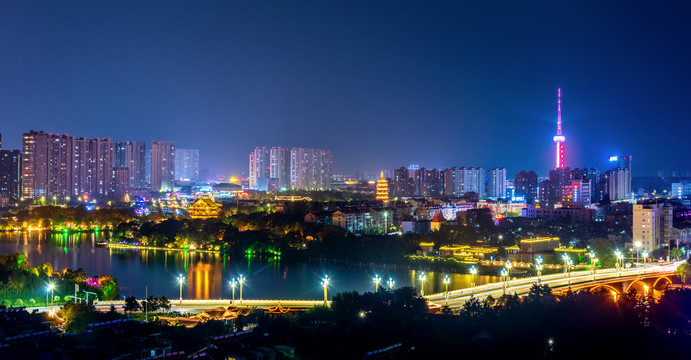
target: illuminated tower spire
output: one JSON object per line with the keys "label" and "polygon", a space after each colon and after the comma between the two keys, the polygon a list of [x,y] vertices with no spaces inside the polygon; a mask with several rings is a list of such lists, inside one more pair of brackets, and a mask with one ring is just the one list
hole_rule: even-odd
{"label": "illuminated tower spire", "polygon": [[558,121],[557,132],[553,139],[556,144],[556,167],[557,169],[565,167],[564,158],[564,146],[565,138],[562,133],[561,110],[561,91],[559,87],[558,92]]}

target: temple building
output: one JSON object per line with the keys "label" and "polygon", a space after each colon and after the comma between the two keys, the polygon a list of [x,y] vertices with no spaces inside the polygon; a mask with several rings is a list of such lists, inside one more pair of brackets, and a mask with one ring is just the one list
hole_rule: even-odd
{"label": "temple building", "polygon": [[381,174],[381,178],[376,181],[376,200],[381,201],[385,203],[389,201],[389,191],[388,180],[384,178],[384,173],[382,170]]}
{"label": "temple building", "polygon": [[206,197],[199,199],[192,204],[188,206],[187,210],[191,218],[196,219],[202,219],[217,218],[220,213],[222,205],[217,203],[211,198]]}

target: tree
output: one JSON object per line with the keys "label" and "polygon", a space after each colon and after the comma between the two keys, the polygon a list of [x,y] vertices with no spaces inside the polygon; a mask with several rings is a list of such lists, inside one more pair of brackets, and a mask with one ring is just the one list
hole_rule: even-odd
{"label": "tree", "polygon": [[597,258],[601,264],[602,268],[611,268],[615,266],[617,260],[612,247],[611,243],[607,239],[601,238],[597,238],[593,240],[590,246]]}
{"label": "tree", "polygon": [[674,248],[670,250],[670,257],[672,258],[679,259],[683,254],[683,252],[678,248]]}
{"label": "tree", "polygon": [[165,310],[170,312],[171,306],[169,299],[164,295],[159,299],[158,304],[160,308]]}
{"label": "tree", "polygon": [[131,312],[141,309],[141,305],[140,304],[134,296],[130,296],[125,299],[125,304],[123,308],[124,312],[127,313],[128,311]]}
{"label": "tree", "polygon": [[691,264],[688,263],[690,262],[685,262],[680,265],[679,266],[675,272],[675,274],[679,277],[682,284],[687,284],[691,283]]}

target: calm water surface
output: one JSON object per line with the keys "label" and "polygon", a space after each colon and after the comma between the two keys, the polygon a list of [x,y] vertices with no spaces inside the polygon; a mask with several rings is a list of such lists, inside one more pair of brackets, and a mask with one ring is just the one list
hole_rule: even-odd
{"label": "calm water surface", "polygon": [[[118,280],[121,288],[121,295],[143,297],[148,287],[148,294],[163,295],[173,298],[179,297],[178,275],[183,274],[187,281],[182,293],[185,298],[208,299],[231,297],[230,279],[241,274],[247,279],[243,289],[243,299],[321,299],[324,294],[319,282],[325,274],[330,278],[329,296],[337,292],[356,290],[363,292],[374,290],[373,278],[375,274],[386,280],[392,276],[397,286],[420,286],[416,279],[419,272],[414,270],[357,267],[333,264],[288,262],[279,260],[251,258],[238,262],[217,254],[175,252],[171,251],[118,249],[96,246],[96,242],[103,239],[103,234],[50,234],[34,232],[30,233],[0,233],[0,254],[8,254],[20,252],[27,254],[31,267],[44,263],[51,263],[57,272],[65,268],[83,268],[89,276],[94,275],[110,274]],[[443,273],[426,272],[425,293],[444,291]],[[450,290],[469,286],[472,280],[470,274],[449,274],[451,279]],[[476,284],[499,281],[499,277],[477,275]],[[236,288],[236,299],[240,289]]]}

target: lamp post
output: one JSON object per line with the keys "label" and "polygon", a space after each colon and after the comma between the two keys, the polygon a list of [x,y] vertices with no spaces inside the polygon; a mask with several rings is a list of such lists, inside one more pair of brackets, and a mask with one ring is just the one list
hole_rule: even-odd
{"label": "lamp post", "polygon": [[450,279],[448,275],[445,275],[443,281],[445,285],[445,304],[448,304],[449,291],[448,288],[450,281]]}
{"label": "lamp post", "polygon": [[328,303],[328,290],[329,280],[328,276],[324,276],[324,277],[322,280],[321,285],[323,286],[324,292],[324,304],[327,305]]}
{"label": "lamp post", "polygon": [[237,285],[237,280],[234,278],[230,280],[230,284],[232,291],[232,299],[231,304],[234,304],[235,296],[235,289]]}
{"label": "lamp post", "polygon": [[647,268],[647,258],[649,254],[647,251],[643,251],[642,254],[644,261],[644,268]]}
{"label": "lamp post", "polygon": [[567,261],[567,267],[568,281],[569,286],[570,284],[571,270],[572,264],[573,266],[573,261],[569,258]]}
{"label": "lamp post", "polygon": [[472,276],[471,281],[471,288],[474,288],[475,286],[475,279],[477,272],[477,268],[474,266],[473,265],[470,269],[470,272]]}
{"label": "lamp post", "polygon": [[622,264],[620,264],[622,257],[622,256],[621,252],[617,249],[615,252],[615,256],[617,260],[616,261],[616,267],[618,271],[621,271]]}
{"label": "lamp post", "polygon": [[424,296],[424,283],[426,280],[426,274],[423,272],[422,271],[418,277],[419,281],[420,279],[421,291],[421,296]]}
{"label": "lamp post", "polygon": [[179,290],[179,299],[181,305],[182,303],[182,290],[183,284],[185,280],[185,278],[181,275],[178,276]]}
{"label": "lamp post", "polygon": [[510,273],[512,266],[512,264],[509,260],[505,265],[507,272],[507,281],[510,281]]}
{"label": "lamp post", "polygon": [[[49,283],[46,294],[48,297],[48,291],[50,291],[51,295],[50,301],[51,303],[51,308],[53,307],[54,291],[55,286],[53,283]],[[48,305],[48,300],[47,298],[46,305],[47,307]]]}
{"label": "lamp post", "polygon": [[640,241],[636,241],[635,243],[636,251],[636,262],[637,266],[639,262],[639,254],[641,245],[642,245]]}
{"label": "lamp post", "polygon": [[544,267],[542,266],[543,260],[541,256],[538,256],[535,260],[536,264],[536,268],[538,280],[538,284],[540,284],[541,269]]}
{"label": "lamp post", "polygon": [[243,286],[245,279],[243,275],[240,275],[237,280],[239,284],[240,288],[240,304],[242,304],[243,296]]}
{"label": "lamp post", "polygon": [[381,277],[380,279],[379,275],[375,275],[374,279],[373,280],[375,284],[375,292],[376,294],[379,290],[379,286],[381,281]]}
{"label": "lamp post", "polygon": [[567,254],[563,254],[562,258],[564,261],[565,266],[564,267],[564,272],[566,273],[568,271],[568,267],[567,266],[569,258]]}
{"label": "lamp post", "polygon": [[502,285],[503,295],[506,295],[506,278],[508,275],[507,271],[506,269],[502,269],[500,273],[502,278]]}
{"label": "lamp post", "polygon": [[395,284],[395,281],[391,278],[390,277],[387,283],[388,287],[390,291],[394,291],[393,290]]}

